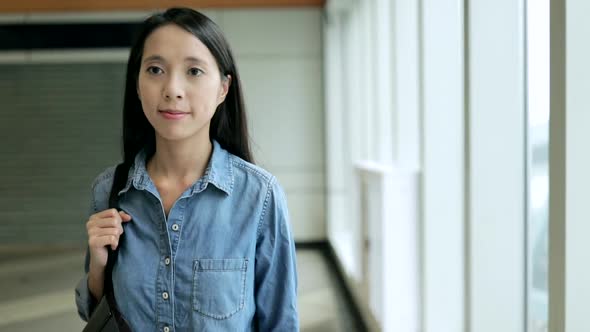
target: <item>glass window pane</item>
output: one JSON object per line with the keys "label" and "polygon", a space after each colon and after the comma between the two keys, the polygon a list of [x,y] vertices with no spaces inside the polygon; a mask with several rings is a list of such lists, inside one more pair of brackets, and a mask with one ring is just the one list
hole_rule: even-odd
{"label": "glass window pane", "polygon": [[548,312],[548,201],[549,189],[548,174],[549,98],[549,0],[528,0],[527,5],[527,67],[528,139],[528,211],[527,286],[528,332],[547,332]]}

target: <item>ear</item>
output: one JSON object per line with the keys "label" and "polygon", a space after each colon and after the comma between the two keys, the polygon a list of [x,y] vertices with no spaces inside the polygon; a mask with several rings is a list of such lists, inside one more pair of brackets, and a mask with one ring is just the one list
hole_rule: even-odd
{"label": "ear", "polygon": [[227,75],[222,77],[221,82],[221,86],[220,93],[218,99],[218,105],[222,103],[227,95],[228,94],[232,79],[231,75]]}

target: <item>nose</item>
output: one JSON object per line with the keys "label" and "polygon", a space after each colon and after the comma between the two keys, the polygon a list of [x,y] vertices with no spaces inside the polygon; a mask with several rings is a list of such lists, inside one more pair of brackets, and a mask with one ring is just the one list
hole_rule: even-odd
{"label": "nose", "polygon": [[183,99],[184,97],[184,90],[183,85],[180,78],[178,78],[173,75],[170,78],[165,85],[163,91],[164,98],[168,100],[175,99]]}

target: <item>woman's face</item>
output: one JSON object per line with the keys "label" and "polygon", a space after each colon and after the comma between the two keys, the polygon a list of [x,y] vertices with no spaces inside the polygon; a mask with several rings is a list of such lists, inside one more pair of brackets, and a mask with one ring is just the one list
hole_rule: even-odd
{"label": "woman's face", "polygon": [[145,116],[154,128],[158,138],[168,140],[183,140],[195,137],[208,137],[210,122],[218,105],[222,103],[227,93],[231,78],[221,76],[215,59],[206,46],[192,34],[172,23],[158,28],[149,35],[145,42],[138,80],[138,93]]}

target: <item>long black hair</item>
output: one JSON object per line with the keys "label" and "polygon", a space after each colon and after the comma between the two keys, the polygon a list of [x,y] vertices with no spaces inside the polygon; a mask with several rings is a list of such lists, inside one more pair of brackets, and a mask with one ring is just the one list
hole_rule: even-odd
{"label": "long black hair", "polygon": [[154,129],[145,116],[137,92],[137,85],[145,41],[154,30],[165,25],[174,24],[196,36],[209,50],[215,59],[222,77],[230,75],[231,79],[229,90],[224,101],[217,108],[211,122],[209,136],[216,141],[225,149],[231,153],[249,162],[253,162],[250,146],[245,109],[239,74],[230,47],[221,30],[214,22],[204,15],[190,8],[171,8],[163,12],[154,14],[148,18],[141,24],[135,41],[131,49],[128,61],[126,79],[123,110],[123,133],[122,137],[123,155],[123,162],[118,166],[111,192],[111,203],[116,203],[117,193],[126,185],[127,175],[136,155],[140,150],[145,149],[148,158],[155,153],[156,146]]}

